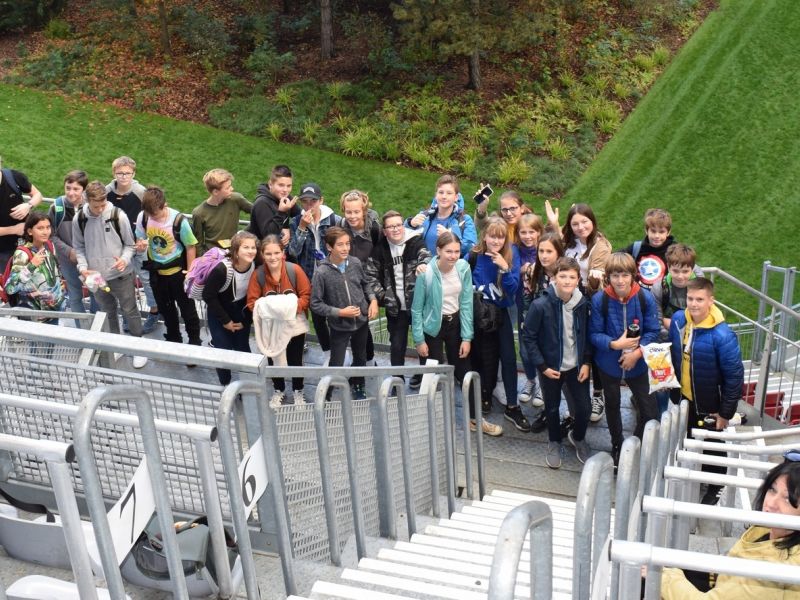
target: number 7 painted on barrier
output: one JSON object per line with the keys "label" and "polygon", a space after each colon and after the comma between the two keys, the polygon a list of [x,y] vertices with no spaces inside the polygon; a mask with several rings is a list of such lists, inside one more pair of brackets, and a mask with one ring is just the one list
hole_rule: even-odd
{"label": "number 7 painted on barrier", "polygon": [[141,462],[129,484],[118,501],[107,514],[108,521],[111,532],[118,564],[122,564],[141,533],[147,525],[155,511],[155,499],[148,472],[146,459],[144,456]]}

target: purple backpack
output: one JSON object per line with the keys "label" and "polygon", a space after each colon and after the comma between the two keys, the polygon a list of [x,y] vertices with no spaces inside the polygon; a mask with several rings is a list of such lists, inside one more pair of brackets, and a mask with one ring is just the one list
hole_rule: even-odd
{"label": "purple backpack", "polygon": [[233,272],[232,265],[229,259],[226,251],[216,247],[213,247],[200,257],[194,260],[184,280],[184,291],[189,298],[196,300],[203,300],[203,290],[209,275],[214,268],[221,262],[225,263],[227,267],[227,273],[226,280],[220,291],[224,291],[230,286],[233,276]]}

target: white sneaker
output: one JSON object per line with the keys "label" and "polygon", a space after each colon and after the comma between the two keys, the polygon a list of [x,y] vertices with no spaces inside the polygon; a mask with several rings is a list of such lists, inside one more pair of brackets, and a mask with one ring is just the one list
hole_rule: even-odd
{"label": "white sneaker", "polygon": [[537,407],[543,407],[544,403],[541,388],[537,383],[532,402],[532,406]]}
{"label": "white sneaker", "polygon": [[527,403],[531,401],[534,384],[532,380],[526,379],[522,390],[518,394],[518,401],[521,403]]}
{"label": "white sneaker", "polygon": [[143,368],[148,362],[148,358],[143,356],[132,356],[132,366],[137,369]]}
{"label": "white sneaker", "polygon": [[275,391],[273,394],[269,403],[269,406],[274,409],[282,406],[285,396],[284,392],[279,391]]}
{"label": "white sneaker", "polygon": [[502,381],[498,381],[497,385],[493,391],[493,398],[500,404],[507,407],[507,399],[504,387]]}
{"label": "white sneaker", "polygon": [[304,405],[308,403],[305,399],[303,390],[293,390],[293,403],[296,405]]}

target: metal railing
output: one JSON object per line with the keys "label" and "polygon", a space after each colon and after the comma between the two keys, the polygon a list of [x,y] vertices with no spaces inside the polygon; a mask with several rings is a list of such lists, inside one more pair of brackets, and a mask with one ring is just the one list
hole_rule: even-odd
{"label": "metal railing", "polygon": [[512,600],[515,596],[516,577],[522,553],[524,540],[530,533],[530,599],[535,600],[549,600],[552,595],[552,576],[553,568],[552,545],[552,514],[548,505],[541,501],[531,501],[515,508],[509,512],[503,520],[498,534],[489,578],[488,597],[494,600]]}
{"label": "metal railing", "polygon": [[[768,580],[793,585],[800,585],[800,567],[792,566],[782,563],[718,556],[711,560],[707,554],[657,547],[650,544],[617,540],[611,542],[610,553],[611,559],[621,565],[621,587],[620,600],[638,600],[641,596],[641,566],[648,566],[648,580],[653,567],[665,567],[669,566],[706,572],[735,575],[742,578]],[[645,600],[658,600],[661,592],[656,586],[645,590]]]}

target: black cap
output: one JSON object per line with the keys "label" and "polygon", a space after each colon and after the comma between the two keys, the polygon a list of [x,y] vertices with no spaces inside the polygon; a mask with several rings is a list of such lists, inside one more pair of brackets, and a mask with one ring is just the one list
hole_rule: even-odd
{"label": "black cap", "polygon": [[311,182],[302,185],[298,197],[299,199],[306,198],[317,200],[321,199],[322,195],[319,186],[315,183]]}

